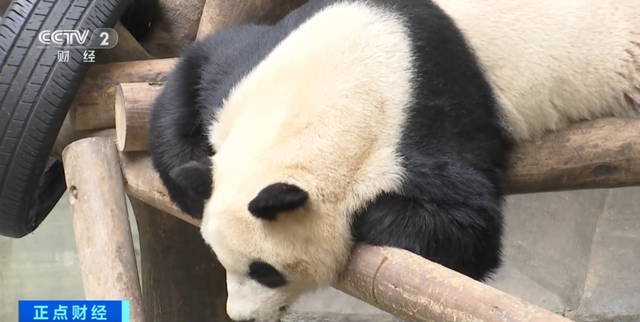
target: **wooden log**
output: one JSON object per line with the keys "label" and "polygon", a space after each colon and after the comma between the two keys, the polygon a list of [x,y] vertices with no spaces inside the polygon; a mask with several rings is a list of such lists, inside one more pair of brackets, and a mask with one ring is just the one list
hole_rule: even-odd
{"label": "wooden log", "polygon": [[[355,248],[350,264],[335,287],[394,315],[414,321],[511,322],[564,322],[568,320],[492,288],[411,253],[393,248],[360,245]],[[142,200],[194,225],[199,226],[200,222],[184,214],[170,201],[155,172],[152,168],[150,159],[144,151],[143,152],[121,153],[121,157],[126,191],[131,197]]]}
{"label": "wooden log", "polygon": [[121,83],[138,82],[157,82],[164,81],[168,73],[175,64],[176,59],[156,59],[152,60],[106,64],[97,64],[91,67],[79,89],[70,110],[70,120],[75,130],[90,130],[112,128],[115,124],[115,94],[116,86]]}
{"label": "wooden log", "polygon": [[153,100],[161,88],[157,83],[121,83],[116,89],[115,112],[116,142],[119,151],[142,151],[147,149],[146,145],[148,128],[148,111]]}
{"label": "wooden log", "polygon": [[204,6],[196,39],[200,39],[206,35],[215,31],[222,27],[232,25],[237,25],[245,23],[264,24],[270,25],[275,23],[283,18],[290,12],[307,2],[309,0],[252,0],[238,1],[216,0],[207,0]]}
{"label": "wooden log", "polygon": [[115,25],[114,29],[118,35],[118,41],[115,47],[107,50],[99,50],[96,55],[96,63],[101,64],[121,62],[144,60],[153,58],[120,22]]}
{"label": "wooden log", "polygon": [[130,198],[138,225],[141,259],[142,285],[144,312],[148,321],[213,321],[220,322],[231,321],[226,313],[226,289],[225,272],[210,249],[203,241],[196,227],[134,198]]}
{"label": "wooden log", "polygon": [[134,322],[144,322],[141,292],[125,196],[121,170],[116,149],[112,139],[93,137],[79,140],[67,146],[62,154],[73,219],[74,230],[86,298],[92,300],[130,300],[130,319]]}
{"label": "wooden log", "polygon": [[323,312],[312,312],[290,311],[282,318],[281,322],[406,322],[400,319],[384,314],[363,314],[345,313]]}
{"label": "wooden log", "polygon": [[377,247],[365,245],[357,245],[352,252],[349,264],[334,287],[340,290],[401,318],[412,321],[426,321],[491,322],[497,321],[520,322],[569,322],[570,320],[505,293],[404,250],[387,247]]}
{"label": "wooden log", "polygon": [[513,168],[508,178],[508,192],[514,194],[570,190],[625,187],[640,185],[640,119],[607,118],[594,121],[575,124],[567,130],[548,134],[539,142],[531,142],[520,145],[513,159]]}
{"label": "wooden log", "polygon": [[147,152],[129,152],[120,154],[123,176],[125,183],[125,192],[131,197],[152,205],[156,208],[179,218],[193,225],[199,226],[199,221],[181,212],[169,199],[166,191],[162,185],[156,172],[153,170],[151,160]]}

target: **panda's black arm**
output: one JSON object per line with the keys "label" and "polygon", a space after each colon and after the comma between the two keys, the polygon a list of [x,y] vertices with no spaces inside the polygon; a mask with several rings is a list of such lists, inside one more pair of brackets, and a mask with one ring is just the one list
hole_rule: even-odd
{"label": "panda's black arm", "polygon": [[259,62],[283,36],[279,34],[274,37],[267,37],[268,26],[250,25],[229,26],[209,35],[185,48],[178,62],[168,76],[163,88],[155,99],[150,112],[148,136],[148,147],[154,167],[167,191],[171,200],[185,213],[198,219],[202,217],[204,201],[210,197],[212,188],[212,166],[209,158],[215,152],[207,137],[208,126],[214,124],[217,111],[233,86]]}
{"label": "panda's black arm", "polygon": [[358,215],[353,227],[354,234],[357,241],[378,246],[388,246],[405,249],[477,280],[484,280],[501,265],[501,240],[503,229],[502,199],[500,190],[481,173],[467,168],[452,160],[440,160],[412,166],[408,178],[414,178],[406,183],[400,192],[381,196]]}
{"label": "panda's black arm", "polygon": [[[209,58],[206,53],[203,42],[193,44],[185,49],[180,59],[168,76],[163,88],[154,101],[151,108],[149,120],[148,141],[147,145],[151,156],[153,165],[167,191],[170,198],[183,212],[196,218],[201,217],[204,199],[201,195],[207,195],[211,193],[211,184],[210,171],[206,171],[205,176],[200,176],[199,190],[185,189],[184,182],[184,175],[180,175],[179,169],[187,165],[197,164],[206,168],[211,168],[209,157],[213,152],[204,133],[201,109],[198,105],[199,87],[202,75],[202,70]],[[208,190],[202,191],[202,187],[209,187]]]}

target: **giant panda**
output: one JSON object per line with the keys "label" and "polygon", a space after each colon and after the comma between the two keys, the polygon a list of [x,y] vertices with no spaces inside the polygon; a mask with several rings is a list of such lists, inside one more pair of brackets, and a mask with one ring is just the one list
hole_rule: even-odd
{"label": "giant panda", "polygon": [[227,272],[227,314],[235,321],[275,322],[300,295],[332,284],[347,262],[354,242],[403,248],[483,282],[501,265],[504,183],[513,145],[565,127],[572,122],[606,116],[635,117],[640,110],[640,1],[618,0],[527,1],[517,0],[311,0],[272,26],[242,25],[223,28],[186,48],[153,104],[150,117],[148,145],[153,164],[170,197],[182,211],[201,220],[201,234]]}

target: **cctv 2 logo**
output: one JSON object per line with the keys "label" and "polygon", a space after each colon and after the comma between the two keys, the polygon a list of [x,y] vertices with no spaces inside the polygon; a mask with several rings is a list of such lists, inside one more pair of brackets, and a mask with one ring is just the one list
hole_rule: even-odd
{"label": "cctv 2 logo", "polygon": [[44,47],[62,49],[74,48],[91,49],[110,49],[116,46],[118,39],[118,34],[114,29],[108,28],[98,28],[91,33],[91,37],[89,37],[90,31],[88,30],[43,30],[38,35],[38,40]]}

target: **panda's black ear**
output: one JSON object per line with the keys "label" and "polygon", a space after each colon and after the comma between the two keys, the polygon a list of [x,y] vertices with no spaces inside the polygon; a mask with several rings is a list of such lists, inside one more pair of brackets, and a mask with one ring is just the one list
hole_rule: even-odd
{"label": "panda's black ear", "polygon": [[178,187],[179,191],[181,191],[182,199],[189,200],[182,210],[192,216],[197,218],[202,216],[202,211],[204,200],[210,197],[212,190],[211,168],[205,162],[191,161],[174,169],[168,175]]}
{"label": "panda's black ear", "polygon": [[266,220],[271,221],[275,220],[278,213],[297,209],[303,206],[307,201],[309,197],[308,193],[295,185],[281,182],[279,183],[272,184],[262,189],[254,199],[248,204],[248,209],[255,217]]}

